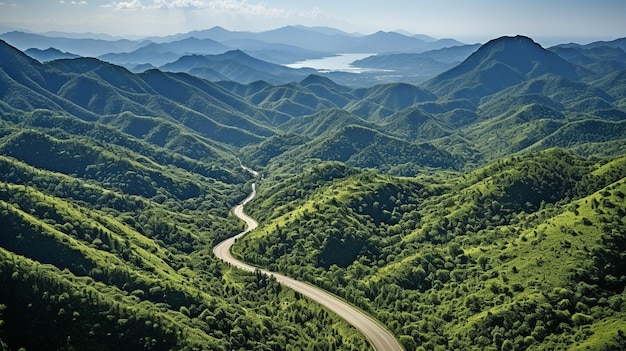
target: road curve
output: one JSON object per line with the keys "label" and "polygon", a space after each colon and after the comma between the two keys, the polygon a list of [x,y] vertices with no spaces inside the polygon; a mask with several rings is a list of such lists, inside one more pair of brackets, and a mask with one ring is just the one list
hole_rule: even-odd
{"label": "road curve", "polygon": [[306,283],[293,279],[281,274],[258,268],[237,260],[231,255],[230,250],[236,240],[256,228],[258,225],[257,221],[245,214],[243,210],[245,205],[256,196],[256,186],[252,183],[252,192],[243,202],[234,208],[234,214],[248,225],[246,229],[235,236],[225,240],[214,247],[213,252],[221,260],[241,269],[253,272],[257,270],[265,274],[273,276],[278,282],[323,305],[340,316],[363,333],[377,351],[403,351],[403,349],[393,335],[383,327],[380,323],[353,306],[341,300],[335,296],[321,289]]}

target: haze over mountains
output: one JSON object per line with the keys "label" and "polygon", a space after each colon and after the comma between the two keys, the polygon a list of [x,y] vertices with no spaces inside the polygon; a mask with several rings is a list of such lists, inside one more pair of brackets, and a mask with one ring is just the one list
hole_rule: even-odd
{"label": "haze over mountains", "polygon": [[[49,36],[20,32],[9,32],[0,36],[4,40],[22,50],[33,49],[46,50],[50,48],[86,57],[97,57],[105,61],[118,64],[137,72],[153,67],[162,67],[190,55],[213,56],[236,50],[240,50],[257,59],[280,65],[311,59],[331,56],[341,53],[365,53],[372,54],[400,52],[419,53],[463,44],[451,39],[438,40],[406,35],[393,32],[379,32],[369,35],[349,34],[332,28],[291,26],[258,33],[229,31],[219,27],[165,37],[156,37],[133,41],[124,39],[114,40]],[[250,74],[247,80],[236,80],[237,74],[224,74],[222,65],[204,63],[201,68],[205,71],[203,78],[214,80],[226,79],[246,83],[256,80],[262,80],[268,77]],[[302,72],[295,71],[286,76],[275,74],[272,81],[289,82],[294,75],[302,79],[312,72],[306,70]],[[438,64],[416,77],[410,78],[412,82],[417,82],[450,66]],[[360,77],[359,81],[377,83],[380,79],[378,73],[369,77]],[[246,68],[250,70],[261,70],[255,66]],[[335,78],[341,80],[343,76],[339,75]],[[194,68],[201,69],[197,63]],[[344,78],[348,83],[351,78]],[[212,62],[217,59],[209,58]],[[217,71],[221,76],[212,72]],[[464,58],[462,53],[460,59]]]}
{"label": "haze over mountains", "polygon": [[[0,175],[0,349],[204,349],[293,349],[364,350],[368,342],[346,324],[265,276],[242,273],[220,264],[211,254],[211,246],[241,229],[228,211],[246,195],[250,180],[241,163],[264,174],[256,180],[259,192],[249,209],[262,225],[250,236],[237,241],[233,253],[246,260],[326,288],[383,321],[407,350],[623,349],[626,345],[625,206],[626,182],[626,59],[622,40],[584,45],[569,44],[545,49],[526,36],[498,37],[480,46],[380,32],[364,37],[327,28],[288,27],[261,33],[230,32],[221,28],[141,41],[52,38],[16,32],[3,34],[0,43]],[[283,62],[365,50],[375,55],[358,63],[381,71],[369,75],[285,68]],[[99,57],[66,58],[70,54]]]}
{"label": "haze over mountains", "polygon": [[[245,84],[258,80],[263,80],[275,84],[297,81],[314,72],[310,69],[290,70],[281,66],[292,63],[309,60],[349,53],[368,54],[367,58],[355,61],[351,64],[359,69],[358,73],[350,73],[331,67],[319,72],[342,84],[353,86],[370,86],[387,82],[403,82],[418,84],[459,64],[478,48],[479,44],[467,45],[452,39],[436,39],[421,35],[413,35],[381,31],[369,35],[351,34],[332,28],[320,27],[289,26],[263,32],[245,32],[229,31],[220,27],[163,37],[154,37],[136,40],[102,38],[92,39],[84,36],[56,33],[45,35],[20,32],[10,32],[0,35],[2,39],[22,50],[29,50],[33,57],[45,61],[77,55],[85,57],[97,57],[101,60],[123,66],[135,72],[142,72],[153,67],[168,71],[190,73],[211,81],[230,80]],[[607,73],[624,67],[626,63],[623,41],[618,39],[612,42],[598,42],[585,45],[569,44],[558,45],[550,49],[582,67],[594,71],[603,70]],[[37,50],[46,50],[44,55]],[[251,57],[245,59],[241,53]]]}

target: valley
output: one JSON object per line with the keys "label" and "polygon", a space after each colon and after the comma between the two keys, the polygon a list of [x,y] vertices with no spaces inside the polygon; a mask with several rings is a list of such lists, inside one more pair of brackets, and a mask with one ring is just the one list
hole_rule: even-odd
{"label": "valley", "polygon": [[[0,349],[109,350],[123,348],[142,350],[434,350],[619,350],[626,347],[626,240],[626,58],[622,39],[586,45],[566,44],[545,48],[526,36],[502,36],[476,46],[453,41],[424,41],[389,31],[358,37],[300,26],[259,33],[230,32],[219,28],[142,42],[87,39],[65,40],[15,32],[3,34],[0,46]],[[357,67],[395,72],[386,81],[364,73],[330,72],[285,67],[286,63],[330,56],[336,52],[376,54],[352,63]],[[294,31],[313,44],[304,50],[286,34]]]}
{"label": "valley", "polygon": [[[256,274],[260,273],[273,278],[279,283],[299,293],[324,306],[338,315],[363,333],[372,344],[375,350],[404,350],[392,335],[380,323],[358,309],[323,290],[303,282],[292,279],[284,275],[251,266],[234,258],[229,252],[236,241],[258,227],[258,223],[252,218],[246,215],[243,210],[245,205],[254,199],[256,195],[256,186],[253,182],[251,194],[232,210],[235,216],[246,223],[246,229],[242,232],[217,244],[213,249],[213,253],[221,260],[233,266]],[[243,166],[242,167],[257,177],[259,173]]]}

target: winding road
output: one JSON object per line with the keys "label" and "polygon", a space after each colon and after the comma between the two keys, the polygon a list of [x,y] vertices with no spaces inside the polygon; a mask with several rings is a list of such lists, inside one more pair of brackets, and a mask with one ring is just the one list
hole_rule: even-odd
{"label": "winding road", "polygon": [[[281,274],[258,268],[237,260],[231,255],[230,250],[237,239],[255,229],[258,225],[257,221],[250,217],[244,213],[244,206],[256,196],[256,186],[253,182],[251,194],[240,204],[234,208],[234,214],[248,225],[246,229],[237,235],[223,241],[214,247],[213,252],[221,260],[241,269],[253,272],[257,270],[265,274],[273,276],[278,282],[323,305],[340,316],[363,333],[377,351],[403,351],[402,347],[392,334],[387,330],[377,321],[358,309],[333,295],[321,289],[306,283],[293,279]],[[244,166],[241,167],[256,176],[258,173]]]}

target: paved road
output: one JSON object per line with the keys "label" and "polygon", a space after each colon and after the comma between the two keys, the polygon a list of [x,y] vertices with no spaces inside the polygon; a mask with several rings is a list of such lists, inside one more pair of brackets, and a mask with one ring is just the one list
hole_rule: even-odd
{"label": "paved road", "polygon": [[278,282],[318,302],[337,314],[355,327],[363,333],[377,351],[403,351],[403,349],[393,335],[388,331],[378,322],[356,308],[323,290],[303,282],[288,277],[281,274],[257,268],[237,260],[231,255],[230,250],[236,239],[255,229],[258,225],[257,221],[245,214],[243,210],[245,205],[255,197],[256,193],[256,186],[252,183],[252,192],[243,202],[234,208],[234,215],[247,223],[247,229],[231,238],[225,240],[214,247],[213,251],[216,256],[222,260],[232,265],[251,272],[258,270],[265,274],[274,276]]}

